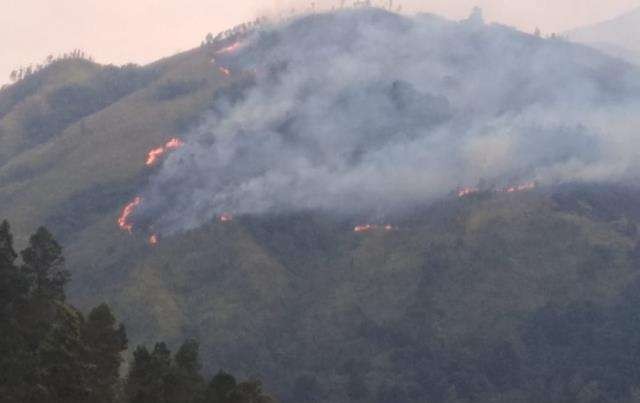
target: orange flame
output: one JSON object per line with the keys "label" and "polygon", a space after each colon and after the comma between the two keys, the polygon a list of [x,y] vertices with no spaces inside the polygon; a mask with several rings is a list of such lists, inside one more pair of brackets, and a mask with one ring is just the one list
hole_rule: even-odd
{"label": "orange flame", "polygon": [[359,225],[354,227],[354,232],[358,233],[367,232],[374,230],[377,227],[374,225],[370,224],[367,224],[363,225]]}
{"label": "orange flame", "polygon": [[149,151],[146,163],[147,166],[151,166],[155,164],[160,157],[165,153],[165,149],[162,147],[158,147],[160,148],[156,148]]}
{"label": "orange flame", "polygon": [[231,71],[228,69],[223,67],[219,67],[219,69],[220,73],[227,77],[231,75]]}
{"label": "orange flame", "polygon": [[529,182],[523,184],[502,189],[502,192],[507,193],[512,193],[525,191],[535,189],[537,183],[533,182]]}
{"label": "orange flame", "polygon": [[177,138],[173,138],[168,140],[164,146],[152,149],[148,153],[146,164],[147,166],[151,166],[155,165],[158,161],[166,152],[171,150],[175,150],[183,146],[184,142]]}
{"label": "orange flame", "polygon": [[178,149],[184,145],[184,142],[181,140],[177,138],[171,138],[165,145],[165,149],[172,150]]}
{"label": "orange flame", "polygon": [[224,213],[219,216],[220,223],[221,222],[228,222],[233,221],[233,215],[229,213]]}
{"label": "orange flame", "polygon": [[371,224],[365,224],[361,225],[358,225],[354,227],[353,231],[357,233],[361,233],[370,232],[375,230],[382,229],[385,231],[395,231],[396,229],[397,228],[390,224],[383,225]]}
{"label": "orange flame", "polygon": [[118,224],[121,229],[127,231],[131,233],[133,229],[133,225],[129,221],[130,216],[134,213],[135,209],[140,205],[142,201],[142,197],[136,197],[124,207],[121,214],[118,219]]}
{"label": "orange flame", "polygon": [[238,41],[224,48],[217,51],[216,54],[232,53],[238,49],[242,46],[242,42]]}
{"label": "orange flame", "polygon": [[479,192],[479,189],[475,188],[463,188],[458,190],[458,197],[461,198],[469,196],[475,194]]}
{"label": "orange flame", "polygon": [[[529,182],[518,185],[510,186],[503,188],[497,188],[492,191],[499,193],[514,193],[526,191],[535,189],[538,185],[534,182]],[[469,187],[467,188],[462,188],[458,190],[458,197],[462,198],[478,193],[480,190],[477,188],[473,188]]]}
{"label": "orange flame", "polygon": [[156,234],[152,234],[149,238],[149,243],[153,246],[157,245],[159,240],[158,241],[158,236]]}

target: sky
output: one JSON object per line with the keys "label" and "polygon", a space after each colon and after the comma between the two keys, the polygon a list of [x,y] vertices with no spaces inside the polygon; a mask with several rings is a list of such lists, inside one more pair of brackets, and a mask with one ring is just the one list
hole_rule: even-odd
{"label": "sky", "polygon": [[[0,84],[7,83],[10,71],[20,66],[42,61],[50,54],[56,55],[78,48],[83,50],[100,63],[123,64],[129,62],[144,64],[197,46],[208,32],[216,33],[234,25],[277,10],[308,10],[312,1],[261,0],[0,0]],[[531,32],[538,26],[545,33],[558,32],[612,18],[640,6],[640,0],[395,0],[395,4],[402,4],[404,13],[427,11],[458,20],[465,17],[475,5],[483,8],[487,21],[497,21]],[[339,0],[315,0],[321,8],[329,8]],[[374,3],[386,3],[388,0],[373,0]]]}

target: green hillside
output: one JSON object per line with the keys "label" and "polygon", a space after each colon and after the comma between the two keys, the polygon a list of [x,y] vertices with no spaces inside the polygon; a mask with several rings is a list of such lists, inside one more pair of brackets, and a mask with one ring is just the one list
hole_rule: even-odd
{"label": "green hillside", "polygon": [[202,228],[163,238],[153,247],[146,238],[121,231],[115,223],[123,205],[133,198],[155,170],[144,165],[148,151],[174,137],[181,137],[211,108],[215,96],[248,79],[238,72],[225,77],[210,61],[228,43],[218,42],[145,66],[110,67],[79,60],[60,61],[0,92],[0,218],[10,219],[20,248],[39,224],[45,224],[63,245],[72,277],[68,293],[73,304],[85,309],[107,301],[125,324],[133,344],[166,340],[174,347],[186,338],[198,338],[210,373],[223,367],[244,377],[259,374],[284,402],[474,402],[631,402],[640,382],[637,290],[640,259],[640,192],[632,186],[576,185],[545,187],[513,194],[482,192],[461,199],[453,195],[438,203],[424,206],[394,218],[392,231],[379,228],[359,234],[352,230],[360,219],[313,212],[237,217],[231,222],[211,221]]}

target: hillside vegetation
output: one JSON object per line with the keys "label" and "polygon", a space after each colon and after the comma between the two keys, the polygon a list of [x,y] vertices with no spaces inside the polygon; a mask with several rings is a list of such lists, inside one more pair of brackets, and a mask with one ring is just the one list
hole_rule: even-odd
{"label": "hillside vegetation", "polygon": [[87,317],[65,301],[65,286],[69,280],[69,274],[65,269],[61,247],[44,227],[40,227],[29,239],[29,246],[18,254],[14,248],[13,237],[8,222],[3,220],[0,224],[0,357],[0,395],[5,403],[83,403],[89,401],[108,403],[153,403],[161,401],[167,403],[274,403],[274,399],[263,392],[262,383],[255,379],[238,383],[232,375],[221,371],[208,384],[200,373],[201,367],[198,341],[186,340],[174,355],[163,342],[156,343],[151,351],[144,346],[138,346],[133,353],[134,358],[125,377],[121,377],[122,352],[126,351],[128,342],[125,327],[118,323],[106,303],[93,308]]}
{"label": "hillside vegetation", "polygon": [[[18,247],[27,246],[26,236],[43,222],[63,245],[73,281],[67,286],[70,302],[84,310],[107,301],[125,325],[132,344],[166,341],[175,348],[188,337],[199,340],[206,374],[224,368],[243,377],[260,376],[284,402],[636,402],[640,397],[639,273],[640,257],[640,191],[633,185],[571,184],[512,193],[482,192],[460,198],[453,194],[440,201],[387,217],[394,229],[353,232],[366,218],[315,212],[239,216],[227,222],[213,220],[200,228],[164,238],[153,247],[145,237],[121,231],[116,222],[123,205],[135,197],[156,169],[145,166],[148,151],[194,128],[219,97],[250,85],[250,75],[233,71],[228,77],[210,62],[230,41],[217,41],[147,66],[106,67],[82,60],[58,62],[0,92],[0,217],[11,219]],[[597,66],[630,68],[591,50],[557,42]]]}

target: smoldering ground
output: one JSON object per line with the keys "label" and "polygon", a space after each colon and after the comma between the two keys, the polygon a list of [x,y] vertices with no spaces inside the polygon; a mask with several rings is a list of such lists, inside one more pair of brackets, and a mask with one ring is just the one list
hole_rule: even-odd
{"label": "smoldering ground", "polygon": [[262,28],[234,52],[217,57],[215,62],[232,71],[229,85],[218,92],[213,107],[197,130],[183,135],[186,145],[168,157],[142,194],[144,201],[135,218],[150,223],[156,232],[169,233],[197,227],[222,213],[255,214],[304,210],[331,211],[342,214],[399,210],[440,198],[460,186],[472,186],[483,180],[502,185],[528,181],[549,184],[567,181],[610,181],[633,180],[638,177],[640,70],[592,50],[557,39],[544,39],[498,25],[487,25],[477,18],[456,23],[430,15],[407,17],[380,10],[351,10],[307,16]]}

